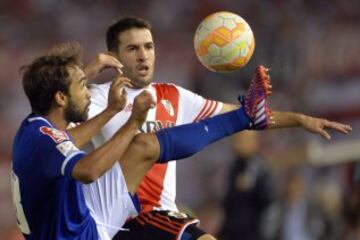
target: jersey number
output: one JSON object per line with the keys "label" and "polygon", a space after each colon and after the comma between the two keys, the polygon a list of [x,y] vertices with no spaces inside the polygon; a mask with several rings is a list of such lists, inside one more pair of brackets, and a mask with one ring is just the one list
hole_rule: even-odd
{"label": "jersey number", "polygon": [[22,233],[26,234],[30,234],[31,232],[27,221],[24,212],[23,207],[21,203],[21,199],[20,190],[19,180],[17,176],[13,171],[12,173],[11,182],[12,192],[12,196],[15,207],[17,217],[18,225]]}

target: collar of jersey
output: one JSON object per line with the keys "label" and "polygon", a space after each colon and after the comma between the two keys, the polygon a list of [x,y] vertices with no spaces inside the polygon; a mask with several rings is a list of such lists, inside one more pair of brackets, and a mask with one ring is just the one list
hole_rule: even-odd
{"label": "collar of jersey", "polygon": [[45,122],[50,126],[53,128],[53,125],[46,119],[38,115],[34,114],[30,114],[27,120],[29,122],[37,121],[41,121]]}
{"label": "collar of jersey", "polygon": [[149,84],[149,85],[143,88],[138,89],[126,87],[126,86],[124,87],[127,92],[131,92],[135,93],[145,91],[143,90],[148,90],[149,92],[151,88],[151,84]]}

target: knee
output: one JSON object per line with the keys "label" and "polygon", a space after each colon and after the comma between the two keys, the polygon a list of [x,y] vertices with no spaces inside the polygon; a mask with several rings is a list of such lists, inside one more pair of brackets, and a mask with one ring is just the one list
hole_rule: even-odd
{"label": "knee", "polygon": [[158,160],[157,159],[159,156],[159,149],[160,151],[158,139],[155,134],[144,134],[140,133],[142,134],[138,134],[134,137],[133,144],[135,144],[136,148],[139,152],[138,153],[142,155],[145,159],[153,160],[154,159]]}

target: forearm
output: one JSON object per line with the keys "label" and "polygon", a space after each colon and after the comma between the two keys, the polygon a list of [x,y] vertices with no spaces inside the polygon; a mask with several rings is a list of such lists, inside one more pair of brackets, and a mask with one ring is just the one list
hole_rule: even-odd
{"label": "forearm", "polygon": [[95,180],[104,174],[108,170],[121,158],[125,151],[129,146],[133,139],[140,125],[134,121],[129,120],[123,127],[119,129],[111,139],[101,146],[80,160],[75,166],[73,170],[73,177],[76,179],[83,180],[83,182],[91,182]]}
{"label": "forearm", "polygon": [[268,127],[271,129],[280,128],[299,127],[303,125],[302,123],[303,123],[305,116],[305,115],[297,113],[291,112],[285,112],[273,111],[272,113],[273,119],[274,117],[275,124],[272,124]]}
{"label": "forearm", "polygon": [[[291,112],[287,112],[273,111],[272,113],[273,119],[274,117],[275,124],[270,124],[269,128],[272,129],[278,128],[282,128],[299,127],[303,125],[303,121],[305,120],[306,116],[302,114]],[[224,103],[220,113],[224,113],[232,111],[237,109],[241,106],[240,105],[232,104],[226,104]]]}
{"label": "forearm", "polygon": [[68,132],[71,136],[74,143],[78,148],[81,148],[85,146],[91,139],[93,137],[100,131],[100,129],[118,112],[111,109],[107,108],[99,114],[87,121],[75,127],[68,130]]}
{"label": "forearm", "polygon": [[220,114],[226,113],[232,111],[236,110],[237,109],[242,105],[238,104],[235,104],[223,103],[223,105],[221,109]]}
{"label": "forearm", "polygon": [[97,71],[99,70],[90,65],[88,65],[84,67],[83,70],[86,77],[86,78],[90,80],[91,79],[95,78],[98,74],[99,72]]}

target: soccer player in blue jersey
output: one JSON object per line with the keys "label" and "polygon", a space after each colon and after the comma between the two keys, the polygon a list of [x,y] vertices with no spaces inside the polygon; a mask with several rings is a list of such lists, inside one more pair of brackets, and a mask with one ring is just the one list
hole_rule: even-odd
{"label": "soccer player in blue jersey", "polygon": [[[110,90],[108,108],[99,115],[86,123],[66,132],[69,122],[83,122],[87,117],[90,96],[86,86],[86,77],[80,66],[79,58],[81,50],[80,46],[76,44],[68,44],[56,48],[48,55],[38,58],[30,65],[26,67],[23,77],[23,86],[32,108],[32,112],[22,123],[16,135],[13,146],[12,179],[13,199],[15,204],[19,227],[27,239],[99,239],[96,223],[90,215],[85,203],[80,183],[90,183],[100,176],[117,161],[142,123],[148,108],[153,104],[151,97],[145,93],[137,99],[131,119],[118,133],[114,139],[95,151],[87,155],[78,148],[88,141],[110,118],[124,107],[125,101],[124,92],[119,91],[121,87],[127,80],[121,77],[115,80]],[[107,55],[102,55],[92,62],[87,70],[89,76],[107,67],[121,68],[121,64]]]}

